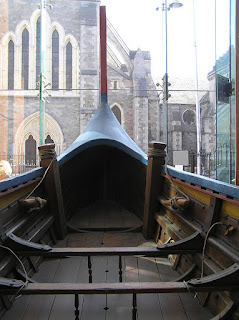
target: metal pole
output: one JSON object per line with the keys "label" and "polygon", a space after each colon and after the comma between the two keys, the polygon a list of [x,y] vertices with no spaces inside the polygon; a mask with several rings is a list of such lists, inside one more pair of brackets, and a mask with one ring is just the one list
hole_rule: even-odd
{"label": "metal pole", "polygon": [[42,145],[44,144],[45,128],[45,101],[43,96],[44,84],[45,61],[45,16],[46,0],[41,0],[41,18],[40,39],[40,71],[39,88],[40,108],[40,112],[39,133],[39,144]]}
{"label": "metal pole", "polygon": [[[168,83],[168,38],[167,21],[167,13],[168,9],[167,4],[167,0],[165,0],[165,34],[165,55],[166,53],[165,60],[165,70],[166,80]],[[167,152],[168,150],[168,101],[166,96],[165,109],[166,107],[166,138]],[[168,85],[167,83],[166,85]]]}
{"label": "metal pole", "polygon": [[235,184],[239,186],[239,90],[238,86],[239,80],[239,0],[236,0],[236,20],[235,35],[236,51],[235,72],[236,76],[235,95],[235,158]]}
{"label": "metal pole", "polygon": [[195,57],[195,71],[196,91],[196,116],[197,136],[197,174],[201,175],[201,117],[200,104],[198,90],[198,74],[197,51],[196,32],[195,9],[195,5],[194,0],[193,1],[193,13],[194,33],[194,37]]}

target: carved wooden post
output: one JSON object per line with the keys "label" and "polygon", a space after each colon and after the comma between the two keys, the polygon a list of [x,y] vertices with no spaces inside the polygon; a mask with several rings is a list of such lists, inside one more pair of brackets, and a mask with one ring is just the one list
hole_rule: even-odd
{"label": "carved wooden post", "polygon": [[40,164],[43,168],[48,168],[49,164],[50,166],[45,178],[45,182],[44,186],[46,191],[48,203],[48,207],[50,212],[54,217],[54,221],[55,229],[58,239],[64,239],[67,233],[63,201],[62,194],[60,176],[59,172],[59,168],[57,160],[54,155],[55,153],[55,145],[53,144],[42,145],[42,146],[38,147],[41,159]]}
{"label": "carved wooden post", "polygon": [[155,231],[156,222],[155,221],[154,216],[158,203],[158,197],[161,191],[162,187],[162,181],[163,179],[161,175],[161,167],[165,162],[164,157],[165,159],[166,154],[165,150],[166,144],[159,142],[151,142],[149,145],[147,173],[146,181],[145,198],[144,216],[143,229],[143,234],[146,239],[152,238]]}

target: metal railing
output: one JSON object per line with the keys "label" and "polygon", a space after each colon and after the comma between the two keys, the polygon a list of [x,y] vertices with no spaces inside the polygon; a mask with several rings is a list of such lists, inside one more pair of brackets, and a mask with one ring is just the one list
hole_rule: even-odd
{"label": "metal railing", "polygon": [[[213,151],[209,153],[207,153],[203,151],[201,153],[201,175],[211,178],[217,179],[216,178],[218,169],[219,170],[225,168],[229,168],[231,162],[232,165],[235,161],[235,152],[234,150],[230,150],[229,145],[230,144],[224,143],[226,144],[221,144],[217,146],[217,148]],[[189,166],[185,168],[185,171],[188,171],[193,173],[197,173],[197,154],[192,153],[190,154],[189,155]]]}
{"label": "metal railing", "polygon": [[39,159],[37,155],[36,160],[26,160],[25,155],[10,155],[0,154],[0,160],[6,160],[10,163],[12,170],[12,176],[15,176],[24,173],[33,169],[37,167],[39,167]]}

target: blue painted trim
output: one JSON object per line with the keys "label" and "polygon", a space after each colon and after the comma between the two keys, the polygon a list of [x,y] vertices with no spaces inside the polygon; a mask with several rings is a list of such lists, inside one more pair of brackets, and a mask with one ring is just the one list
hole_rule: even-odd
{"label": "blue painted trim", "polygon": [[[173,177],[178,178],[184,181],[186,181],[193,184],[201,186],[201,187],[215,191],[215,192],[224,194],[234,198],[238,198],[239,200],[239,186],[234,185],[209,178],[191,173],[183,171],[180,171],[171,166],[167,166],[169,175]],[[165,166],[162,166],[162,170],[165,174]]]}
{"label": "blue painted trim", "polygon": [[45,170],[44,168],[40,167],[27,172],[27,173],[22,174],[15,177],[9,178],[0,182],[0,191],[6,190],[10,188],[18,186],[20,184],[25,183],[30,180],[32,180],[43,175]]}

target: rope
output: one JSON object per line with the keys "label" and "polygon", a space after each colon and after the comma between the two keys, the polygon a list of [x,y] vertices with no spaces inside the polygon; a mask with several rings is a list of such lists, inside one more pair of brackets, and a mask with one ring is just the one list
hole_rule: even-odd
{"label": "rope", "polygon": [[[225,225],[221,222],[217,222],[212,225],[211,226],[207,232],[205,237],[204,242],[202,253],[201,268],[201,273],[200,278],[204,277],[203,276],[204,271],[204,267],[205,251],[207,242],[209,235],[209,234],[214,227],[215,226],[220,224],[221,225]],[[197,296],[197,293],[195,293],[194,298],[198,297]]]}
{"label": "rope", "polygon": [[52,149],[39,149],[38,151],[40,159],[40,160],[51,159],[56,159],[56,153],[54,148]]}
{"label": "rope", "polygon": [[14,296],[15,298],[18,297],[16,298],[20,297],[18,296],[20,292],[23,288],[27,286],[28,282],[28,276],[26,270],[22,261],[21,260],[13,250],[8,247],[1,245],[0,246],[0,247],[9,251],[10,251],[19,262],[22,268],[25,275],[25,277],[26,281],[24,283],[17,292]]}
{"label": "rope", "polygon": [[167,155],[166,151],[161,149],[148,148],[148,157],[153,157],[157,158],[158,157],[165,158]]}
{"label": "rope", "polygon": [[[175,185],[170,176],[167,169],[167,159],[165,159],[165,169],[166,175],[170,182],[178,192],[183,194],[183,195],[186,199],[189,203],[190,201],[190,200],[187,194],[181,189]],[[176,198],[176,199],[181,197],[175,197],[172,199]],[[181,210],[183,208],[179,206]],[[178,201],[173,201],[174,203]],[[177,205],[178,207],[178,204]]]}
{"label": "rope", "polygon": [[45,150],[39,150],[39,154],[40,160],[51,159],[52,159],[50,163],[46,169],[42,178],[32,191],[29,193],[25,199],[25,200],[29,198],[40,185],[45,178],[45,177],[53,162],[56,158],[57,157],[56,153],[54,149],[49,149]]}
{"label": "rope", "polygon": [[170,199],[170,206],[174,209],[182,209],[182,206],[179,205],[177,201],[179,199],[186,199],[183,197],[175,197],[177,196],[173,197],[174,198]]}
{"label": "rope", "polygon": [[176,190],[177,191],[182,194],[183,194],[184,197],[174,197],[170,200],[170,204],[173,209],[182,209],[186,208],[179,205],[178,206],[177,200],[186,198],[187,201],[190,202],[190,200],[187,194],[181,189],[175,185],[170,176],[168,173],[167,166],[167,154],[165,150],[160,149],[148,148],[148,157],[153,157],[157,158],[158,157],[165,158],[165,169],[166,175],[170,182]]}
{"label": "rope", "polygon": [[204,277],[203,276],[204,270],[204,266],[205,252],[207,241],[209,234],[213,228],[215,226],[221,224],[219,225],[223,225],[223,223],[221,222],[217,222],[213,224],[209,229],[205,237],[204,242],[202,254],[202,259],[201,263],[202,261],[201,270],[201,274],[200,278]]}

